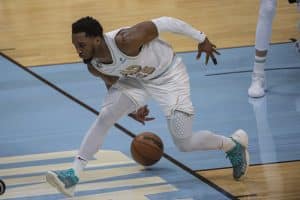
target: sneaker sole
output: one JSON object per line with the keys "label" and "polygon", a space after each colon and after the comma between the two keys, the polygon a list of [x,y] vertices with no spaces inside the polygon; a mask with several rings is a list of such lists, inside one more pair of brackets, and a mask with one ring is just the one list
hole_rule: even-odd
{"label": "sneaker sole", "polygon": [[263,92],[259,94],[251,92],[250,91],[250,87],[248,90],[248,96],[252,98],[259,98],[264,97],[267,90],[265,88]]}
{"label": "sneaker sole", "polygon": [[258,94],[255,92],[252,91],[255,89],[252,89],[252,82],[250,86],[248,89],[248,96],[252,98],[260,98],[265,96],[265,94],[267,91],[266,83],[264,83],[263,90],[263,92]]}
{"label": "sneaker sole", "polygon": [[249,162],[250,158],[248,150],[248,136],[246,132],[244,130],[240,129],[238,130],[233,134],[232,135],[231,137],[239,143],[244,147],[246,152],[245,151],[246,155],[246,160],[247,164],[245,172],[240,178],[234,180],[241,180],[245,178],[247,174],[249,167]]}
{"label": "sneaker sole", "polygon": [[66,190],[64,184],[60,181],[55,173],[51,171],[48,171],[46,175],[46,180],[49,184],[55,188],[60,192],[69,197],[73,197],[75,195],[72,193],[68,190]]}

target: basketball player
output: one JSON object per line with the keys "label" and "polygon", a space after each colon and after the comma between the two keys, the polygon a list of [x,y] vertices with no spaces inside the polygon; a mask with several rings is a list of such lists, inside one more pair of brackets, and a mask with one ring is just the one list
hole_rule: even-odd
{"label": "basketball player", "polygon": [[91,17],[84,17],[72,24],[72,42],[79,55],[87,65],[88,70],[94,75],[100,77],[105,83],[108,89],[108,93],[105,99],[98,117],[87,132],[71,169],[59,171],[50,171],[46,174],[46,178],[49,183],[67,196],[73,196],[75,187],[83,170],[87,163],[100,148],[109,129],[122,117],[128,114],[141,123],[154,119],[148,117],[149,111],[146,105],[146,100],[150,97],[157,101],[166,116],[168,127],[176,146],[182,151],[186,152],[204,150],[223,150],[232,163],[234,179],[238,180],[245,176],[249,165],[248,142],[248,137],[245,131],[239,129],[229,137],[218,135],[210,131],[200,131],[192,133],[192,125],[194,110],[190,97],[190,91],[189,78],[184,64],[181,58],[174,53],[170,45],[158,38],[161,32],[172,32],[190,37],[198,42],[198,50],[197,59],[199,59],[202,53],[206,53],[206,64],[210,59],[217,65],[217,61],[214,55],[219,54],[215,48],[216,46],[210,42],[204,33],[197,30],[190,25],[178,19],[167,17],[163,17],[139,23],[131,27],[122,28],[108,33],[103,34],[103,30],[99,22]]}
{"label": "basketball player", "polygon": [[265,94],[266,83],[265,78],[265,71],[264,73],[266,59],[272,32],[272,25],[273,21],[276,11],[277,4],[277,0],[260,0],[260,6],[257,25],[256,29],[255,50],[255,59],[253,69],[252,78],[252,82],[248,90],[248,96],[255,98],[263,97]]}

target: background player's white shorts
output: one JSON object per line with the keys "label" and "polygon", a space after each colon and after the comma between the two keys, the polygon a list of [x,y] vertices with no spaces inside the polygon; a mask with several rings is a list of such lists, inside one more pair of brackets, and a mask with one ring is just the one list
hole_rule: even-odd
{"label": "background player's white shorts", "polygon": [[133,78],[122,78],[115,84],[111,87],[117,89],[129,97],[136,105],[136,109],[142,106],[144,106],[149,98],[153,98],[160,105],[164,112],[165,116],[169,117],[175,109],[189,114],[194,114],[194,109],[191,101],[190,94],[190,88],[189,77],[187,73],[186,68],[180,57],[174,56],[173,64],[168,68],[168,70],[155,79],[149,80],[145,80]]}

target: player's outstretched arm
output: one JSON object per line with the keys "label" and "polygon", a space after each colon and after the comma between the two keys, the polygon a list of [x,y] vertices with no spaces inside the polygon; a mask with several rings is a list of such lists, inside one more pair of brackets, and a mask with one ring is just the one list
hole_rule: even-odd
{"label": "player's outstretched arm", "polygon": [[150,21],[146,21],[139,23],[129,28],[121,29],[117,34],[115,38],[116,43],[119,49],[124,53],[129,56],[137,56],[140,51],[141,47],[145,44],[149,42],[158,36],[158,33],[156,28],[154,24]]}
{"label": "player's outstretched arm", "polygon": [[199,42],[198,47],[198,53],[196,58],[198,59],[200,58],[202,53],[206,53],[206,64],[207,64],[210,57],[216,66],[217,62],[216,58],[214,54],[215,54],[219,55],[220,53],[216,51],[216,46],[210,42],[204,33],[196,29],[189,24],[181,20],[175,18],[169,17],[159,17],[161,18],[154,19],[152,20],[156,27],[159,33],[164,32],[170,32],[178,34],[187,36],[194,39]]}
{"label": "player's outstretched arm", "polygon": [[210,57],[213,60],[214,64],[218,64],[214,54],[219,54],[216,50],[216,45],[211,44],[204,33],[194,28],[187,23],[181,20],[175,18],[169,17],[161,17],[149,21],[145,21],[137,24],[129,28],[121,29],[117,34],[115,38],[118,47],[121,51],[127,55],[132,56],[136,56],[140,52],[140,48],[145,44],[157,37],[162,32],[170,32],[187,36],[196,40],[199,42],[198,49],[198,53],[197,58],[200,58],[202,52],[206,53],[206,65]]}

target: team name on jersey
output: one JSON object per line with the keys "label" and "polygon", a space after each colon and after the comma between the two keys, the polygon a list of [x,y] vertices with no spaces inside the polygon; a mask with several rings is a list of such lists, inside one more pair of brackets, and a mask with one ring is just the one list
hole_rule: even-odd
{"label": "team name on jersey", "polygon": [[130,76],[142,78],[147,76],[151,74],[155,71],[155,67],[145,66],[144,67],[139,65],[131,65],[125,68],[126,69],[121,70],[120,74],[122,74],[124,76]]}

